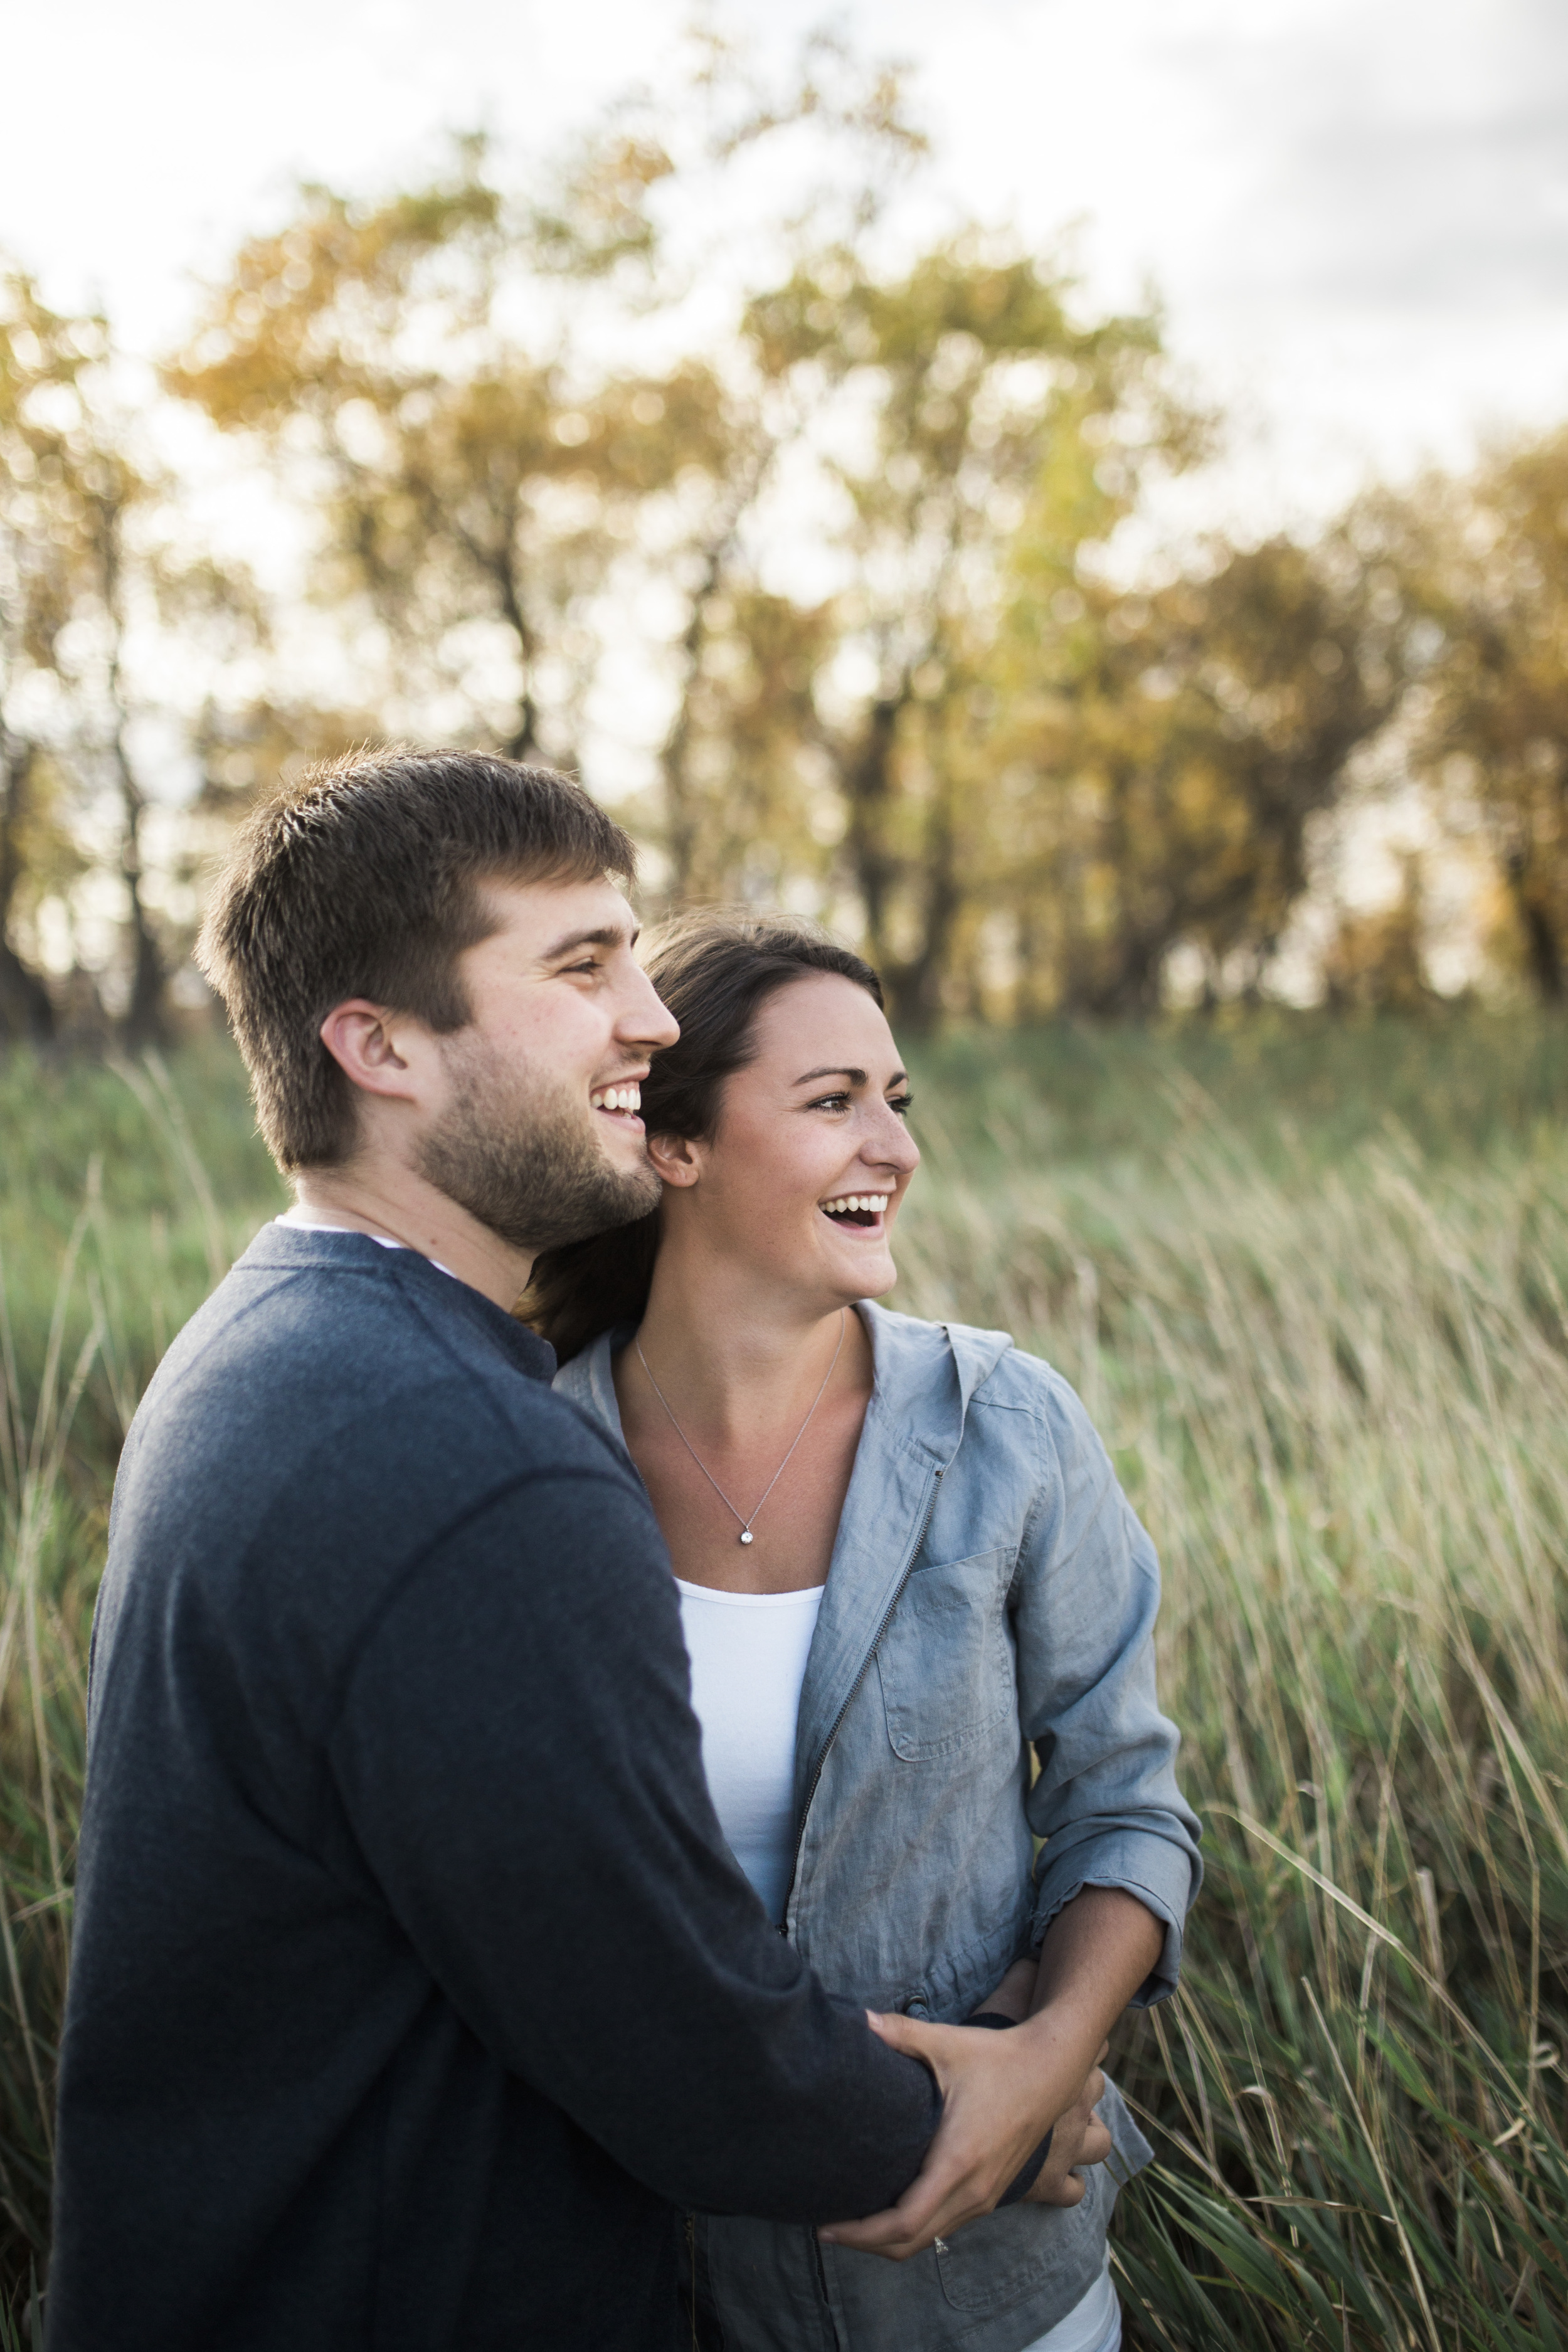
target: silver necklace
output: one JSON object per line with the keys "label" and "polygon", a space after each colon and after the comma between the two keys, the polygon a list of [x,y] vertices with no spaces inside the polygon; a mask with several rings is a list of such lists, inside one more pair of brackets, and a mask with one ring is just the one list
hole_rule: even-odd
{"label": "silver necklace", "polygon": [[841,1308],[840,1334],[832,1361],[800,1429],[774,1475],[748,1518],[742,1514],[724,1492],[689,1443],[651,1371],[640,1345],[640,1339],[634,1335],[634,1345],[643,1369],[678,1437],[705,1478],[741,1526],[740,1545],[748,1546],[753,1542],[752,1525],[799,1444],[832,1377],[842,1349],[847,1325],[845,1308]]}

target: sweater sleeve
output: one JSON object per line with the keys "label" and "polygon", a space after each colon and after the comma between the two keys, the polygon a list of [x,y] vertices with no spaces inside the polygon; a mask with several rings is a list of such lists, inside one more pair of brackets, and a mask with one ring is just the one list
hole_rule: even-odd
{"label": "sweater sleeve", "polygon": [[775,1929],[723,1843],[708,1794],[671,1572],[642,1500],[615,1478],[565,1472],[525,1478],[449,1530],[405,1575],[357,1654],[329,1746],[331,1772],[353,1833],[397,1921],[466,2024],[503,2065],[560,2105],[635,2177],[680,2205],[782,2220],[821,2221],[861,2215],[894,2202],[917,2170],[940,2106],[928,2074],[877,2041],[858,2008],[834,2000]]}
{"label": "sweater sleeve", "polygon": [[1107,1454],[1075,1392],[1053,1374],[1043,1405],[1040,1494],[1019,1563],[1015,1616],[1023,1729],[1038,1756],[1039,1772],[1026,1802],[1031,1829],[1045,1843],[1037,1863],[1032,1936],[1037,1947],[1053,1917],[1087,1885],[1119,1887],[1139,1898],[1165,1926],[1163,1958],[1134,2000],[1139,2007],[1169,1995],[1177,1985],[1185,1915],[1201,1884],[1200,1824],[1178,1788],[1174,1769],[1179,1734],[1157,1706],[1153,1638],[1161,1583],[1154,1549],[1121,1488]]}

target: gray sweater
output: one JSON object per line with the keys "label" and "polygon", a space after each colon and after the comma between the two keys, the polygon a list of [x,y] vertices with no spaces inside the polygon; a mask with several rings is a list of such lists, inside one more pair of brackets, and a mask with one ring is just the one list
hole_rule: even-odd
{"label": "gray sweater", "polygon": [[672,2204],[812,2221],[879,2209],[908,2184],[936,2118],[925,2072],[886,2050],[773,1929],[721,1840],[706,1790],[668,1559],[638,1485],[611,1444],[548,1389],[551,1352],[491,1304],[415,1255],[271,1225],[169,1351],[135,1420],[120,1473],[91,1664],[88,1781],[59,2107],[57,2242],[47,2295],[50,2352],[438,2352],[520,2347],[666,2351],[674,2323]]}

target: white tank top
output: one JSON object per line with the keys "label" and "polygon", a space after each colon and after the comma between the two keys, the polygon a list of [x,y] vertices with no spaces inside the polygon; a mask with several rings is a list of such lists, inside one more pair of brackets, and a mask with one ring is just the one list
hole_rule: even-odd
{"label": "white tank top", "polygon": [[763,1595],[721,1592],[677,1579],[685,1641],[691,1666],[692,1704],[701,1728],[703,1764],[723,1836],[775,1923],[780,1922],[787,1894],[793,1851],[795,1751],[799,1697],[824,1588]]}
{"label": "white tank top", "polygon": [[[770,1595],[731,1594],[677,1580],[685,1642],[690,1662],[692,1702],[700,1727],[704,1768],[719,1823],[731,1851],[776,1924],[787,1899],[794,1847],[794,1790],[795,1738],[800,1694],[824,1587]],[[1119,2305],[1107,2269],[1075,2309],[1025,2352],[1114,2352],[1121,2340]]]}

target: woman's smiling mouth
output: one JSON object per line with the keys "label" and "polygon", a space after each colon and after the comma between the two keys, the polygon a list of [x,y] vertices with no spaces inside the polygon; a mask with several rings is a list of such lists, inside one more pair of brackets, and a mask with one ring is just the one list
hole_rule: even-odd
{"label": "woman's smiling mouth", "polygon": [[880,1229],[884,1213],[893,1196],[890,1191],[839,1195],[819,1203],[820,1211],[837,1225],[863,1230]]}

